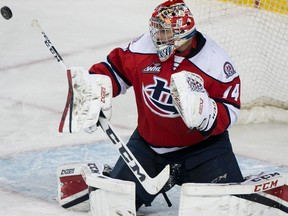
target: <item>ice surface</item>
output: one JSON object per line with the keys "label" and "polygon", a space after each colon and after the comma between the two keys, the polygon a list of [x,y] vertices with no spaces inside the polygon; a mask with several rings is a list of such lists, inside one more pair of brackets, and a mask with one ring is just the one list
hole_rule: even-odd
{"label": "ice surface", "polygon": [[[148,30],[148,20],[152,10],[161,1],[109,0],[104,1],[86,0],[63,0],[59,1],[53,0],[47,1],[27,0],[23,1],[11,0],[1,0],[0,7],[8,5],[13,12],[13,18],[9,20],[0,19],[0,111],[1,115],[0,128],[0,215],[15,216],[25,215],[34,216],[48,216],[53,215],[72,216],[89,215],[89,213],[75,213],[60,208],[57,203],[56,169],[58,165],[71,162],[92,161],[99,161],[112,165],[118,156],[118,153],[102,131],[98,130],[95,134],[59,134],[57,130],[66,99],[67,89],[66,73],[53,58],[45,46],[42,35],[31,27],[32,20],[36,18],[56,48],[62,56],[66,64],[72,66],[82,66],[88,68],[94,63],[101,61],[112,48],[123,45]],[[237,126],[230,130],[231,139],[241,167],[245,175],[254,174],[263,171],[276,170],[282,172],[288,172],[288,143],[287,124],[271,124]],[[113,111],[112,124],[125,141],[136,127],[136,113],[133,93],[131,89],[126,95],[113,100]],[[152,207],[141,209],[148,215],[153,216],[158,215],[162,216],[177,215],[179,187],[167,193],[174,205],[169,209],[161,195],[156,199]]]}

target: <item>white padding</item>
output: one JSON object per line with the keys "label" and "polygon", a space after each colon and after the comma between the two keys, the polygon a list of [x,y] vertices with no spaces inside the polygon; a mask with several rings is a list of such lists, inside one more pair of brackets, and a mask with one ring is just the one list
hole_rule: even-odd
{"label": "white padding", "polygon": [[228,195],[218,196],[202,196],[184,197],[186,198],[181,197],[181,200],[179,208],[179,212],[178,216],[249,216],[285,216],[288,215],[278,209],[276,209],[254,202],[233,196]]}
{"label": "white padding", "polygon": [[239,198],[232,194],[257,194],[275,201],[281,205],[288,207],[287,201],[283,198],[277,197],[264,192],[278,190],[278,194],[283,192],[283,185],[287,184],[287,175],[282,175],[276,171],[255,176],[242,183],[236,184],[215,184],[189,183],[183,184],[181,188],[181,192],[178,216],[248,216],[285,216],[288,214],[276,208]]}
{"label": "white padding", "polygon": [[217,184],[197,183],[189,183],[183,184],[181,188],[183,193],[188,196],[203,195],[218,195],[241,194],[247,194],[256,193],[272,189],[281,186],[285,184],[287,180],[287,176],[276,172],[267,173],[251,177],[251,178],[244,182],[240,183]]}
{"label": "white padding", "polygon": [[101,109],[106,116],[109,120],[112,114],[112,85],[111,80],[108,76],[99,74],[89,74],[88,71],[81,67],[72,67],[67,70],[69,85],[69,90],[68,99],[64,112],[64,117],[61,121],[59,132],[77,133],[82,129],[87,132],[90,133],[94,132],[97,128],[96,124],[98,120]]}
{"label": "white padding", "polygon": [[96,188],[96,190],[90,192],[90,205],[92,216],[118,216],[120,215],[127,216],[131,215],[136,216],[135,197],[135,183],[133,182],[120,180],[107,177],[92,169],[88,166],[84,166],[82,169],[82,175],[85,180],[86,184],[93,188]]}
{"label": "white padding", "polygon": [[117,216],[121,215],[130,216],[136,216],[135,199],[135,186],[134,182],[125,182],[124,184],[120,184],[116,186],[119,182],[117,180],[117,183],[113,183],[113,188],[119,187],[120,188],[124,186],[124,188],[129,190],[124,193],[113,192],[112,190],[98,189],[90,193],[90,204],[92,216]]}
{"label": "white padding", "polygon": [[170,90],[174,105],[177,110],[188,128],[195,128],[201,131],[208,131],[212,127],[215,120],[217,116],[218,110],[216,103],[213,99],[209,98],[208,94],[204,87],[204,81],[202,77],[197,74],[191,72],[185,71],[180,71],[182,72],[175,73],[171,75]]}

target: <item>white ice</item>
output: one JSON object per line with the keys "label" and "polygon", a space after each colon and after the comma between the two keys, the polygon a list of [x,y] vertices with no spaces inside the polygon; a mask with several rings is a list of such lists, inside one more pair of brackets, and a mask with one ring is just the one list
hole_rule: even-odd
{"label": "white ice", "polygon": [[[68,66],[82,66],[88,69],[92,64],[104,59],[110,50],[117,46],[121,46],[148,30],[148,20],[152,10],[160,1],[120,0],[56,0],[43,1],[35,0],[1,0],[0,7],[7,5],[13,12],[13,18],[9,20],[0,19],[0,116],[0,215],[11,216],[27,215],[32,216],[49,216],[55,215],[70,216],[91,215],[87,213],[75,213],[60,208],[57,203],[55,172],[58,165],[68,162],[91,160],[96,160],[113,165],[118,155],[114,148],[101,130],[91,135],[85,134],[58,134],[58,125],[66,101],[67,89],[66,73],[55,60],[44,45],[44,40],[41,34],[31,27],[32,20],[36,18]],[[288,124],[267,123],[260,124],[236,126],[230,130],[231,139],[236,154],[245,175],[255,174],[261,171],[276,169],[288,173],[288,129]],[[131,89],[127,94],[113,100],[113,116],[111,121],[117,131],[126,140],[135,128],[137,115],[134,102],[133,93]],[[161,196],[157,199],[152,207],[142,209],[148,215],[177,215],[178,197],[179,188],[174,188],[170,195],[173,205],[169,210]]]}

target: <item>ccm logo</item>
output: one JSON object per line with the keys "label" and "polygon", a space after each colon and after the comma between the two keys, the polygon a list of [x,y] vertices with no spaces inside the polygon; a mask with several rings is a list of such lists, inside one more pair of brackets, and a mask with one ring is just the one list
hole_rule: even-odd
{"label": "ccm logo", "polygon": [[101,86],[101,99],[100,99],[102,103],[105,103],[106,89],[105,87]]}
{"label": "ccm logo", "polygon": [[108,126],[108,129],[105,129],[106,133],[110,138],[113,143],[113,144],[117,146],[122,157],[126,162],[130,169],[139,177],[137,177],[142,183],[146,178],[145,173],[141,173],[140,167],[137,165],[133,159],[133,158],[130,154],[121,143],[120,139],[117,136],[112,129]]}
{"label": "ccm logo", "polygon": [[61,175],[64,175],[73,174],[75,169],[73,168],[71,169],[66,169],[61,171]]}
{"label": "ccm logo", "polygon": [[201,97],[200,99],[199,110],[199,114],[201,115],[203,111],[203,107],[204,101]]}
{"label": "ccm logo", "polygon": [[254,192],[258,192],[263,191],[277,187],[278,181],[279,180],[276,180],[272,181],[274,180],[271,181],[257,185],[255,186],[254,191]]}
{"label": "ccm logo", "polygon": [[87,164],[90,169],[91,172],[94,173],[100,173],[98,168],[96,164],[94,163],[89,163]]}

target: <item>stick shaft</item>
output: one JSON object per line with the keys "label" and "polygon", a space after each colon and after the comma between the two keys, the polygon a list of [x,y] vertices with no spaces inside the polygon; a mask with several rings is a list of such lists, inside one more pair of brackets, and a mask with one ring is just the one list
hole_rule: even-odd
{"label": "stick shaft", "polygon": [[32,26],[40,32],[43,36],[45,40],[44,39],[44,43],[54,57],[57,61],[59,63],[60,63],[63,68],[63,69],[67,70],[68,67],[66,65],[63,60],[63,59],[50,40],[40,25],[38,21],[39,20],[34,19],[32,22]]}
{"label": "stick shaft", "polygon": [[[105,115],[100,115],[99,119],[99,123],[101,127],[106,134],[112,142],[117,148],[119,153],[127,165],[133,173],[137,179],[147,192],[151,194],[157,194],[163,187],[169,178],[170,176],[170,167],[168,164],[155,178],[151,178],[146,172],[139,162],[117,134],[115,132]],[[46,46],[57,61],[64,68],[66,72],[68,68],[64,62],[63,59],[42,28],[35,18],[32,22],[32,26],[36,28],[43,36],[45,40],[44,42]],[[66,108],[70,105],[69,95],[68,93],[68,98],[64,112],[65,112]],[[69,93],[73,92],[71,85],[69,85]],[[62,113],[66,116],[67,114]]]}

